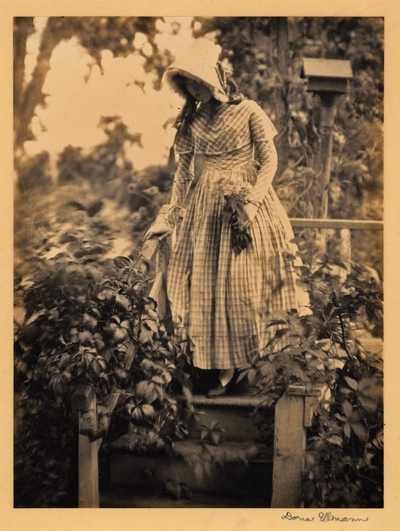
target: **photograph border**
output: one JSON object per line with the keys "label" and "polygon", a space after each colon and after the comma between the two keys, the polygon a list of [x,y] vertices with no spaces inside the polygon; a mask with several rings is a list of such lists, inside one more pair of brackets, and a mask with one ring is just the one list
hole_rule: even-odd
{"label": "photograph border", "polygon": [[[398,146],[400,77],[398,69],[400,61],[400,40],[398,36],[400,24],[400,8],[395,1],[367,1],[337,0],[333,6],[306,0],[300,5],[294,2],[280,2],[278,7],[273,2],[257,1],[245,6],[224,0],[152,2],[151,8],[136,0],[128,5],[126,1],[117,0],[110,4],[94,0],[83,6],[75,0],[57,2],[56,6],[48,0],[29,2],[17,0],[1,8],[0,29],[3,57],[0,80],[1,108],[1,180],[3,195],[0,203],[2,226],[0,246],[2,302],[1,307],[1,325],[4,364],[1,373],[1,387],[4,416],[0,437],[2,477],[0,495],[1,520],[5,529],[12,531],[24,529],[43,531],[78,529],[93,530],[135,529],[169,531],[243,531],[264,530],[273,526],[274,530],[297,528],[312,530],[331,524],[334,529],[370,530],[400,528],[397,514],[400,467],[396,454],[400,447],[398,417],[398,385],[399,363],[395,348],[398,316],[397,301],[400,301],[400,282],[397,270],[400,256],[399,203],[396,178],[400,162],[400,150]],[[283,509],[142,509],[104,509],[99,512],[91,509],[13,509],[12,464],[13,402],[12,394],[13,372],[12,352],[13,264],[13,189],[12,150],[12,20],[14,16],[127,16],[132,14],[144,16],[317,16],[383,16],[385,20],[385,154],[384,250],[385,292],[385,383],[384,387],[385,407],[385,509],[343,509],[324,511],[313,509],[290,510],[301,519],[292,521],[283,518],[287,512]],[[354,522],[319,522],[319,512],[329,512],[337,518],[354,518]],[[313,517],[313,522],[304,521]]]}

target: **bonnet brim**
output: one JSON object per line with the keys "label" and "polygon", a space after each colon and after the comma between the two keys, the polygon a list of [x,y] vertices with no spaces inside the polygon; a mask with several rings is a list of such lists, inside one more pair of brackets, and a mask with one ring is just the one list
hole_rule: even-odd
{"label": "bonnet brim", "polygon": [[167,84],[176,92],[185,98],[186,96],[174,79],[178,74],[204,84],[211,92],[214,98],[221,102],[228,102],[229,99],[225,91],[218,74],[217,63],[219,55],[219,50],[217,46],[207,39],[203,38],[195,39],[193,44],[186,53],[172,63],[166,70],[163,76],[163,83]]}

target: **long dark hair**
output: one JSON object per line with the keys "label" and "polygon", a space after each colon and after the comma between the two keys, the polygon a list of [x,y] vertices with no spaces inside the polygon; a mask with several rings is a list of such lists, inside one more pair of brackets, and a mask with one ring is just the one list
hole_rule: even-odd
{"label": "long dark hair", "polygon": [[181,111],[175,121],[174,125],[178,130],[182,127],[184,127],[190,123],[192,119],[194,113],[197,107],[198,102],[190,93],[187,88],[186,82],[188,78],[181,74],[175,74],[173,77],[173,81],[180,94],[184,96],[186,101]]}

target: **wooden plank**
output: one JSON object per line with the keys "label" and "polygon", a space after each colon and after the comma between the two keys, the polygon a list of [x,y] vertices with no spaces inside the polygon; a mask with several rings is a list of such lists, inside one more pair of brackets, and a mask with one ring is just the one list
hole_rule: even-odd
{"label": "wooden plank", "polygon": [[[99,487],[98,464],[98,452],[101,442],[97,441],[91,441],[87,435],[83,435],[79,433],[79,447],[78,454],[79,476],[79,508],[99,508]],[[79,411],[79,432],[84,421],[87,424],[89,416],[89,421],[97,422],[96,397],[92,388],[90,388],[91,392],[89,398],[88,409]],[[82,418],[85,414],[85,419]]]}
{"label": "wooden plank", "polygon": [[310,385],[298,384],[291,384],[293,385],[289,385],[286,391],[286,394],[290,395],[305,396],[319,396],[321,395],[321,391],[319,387],[314,385],[311,387]]}
{"label": "wooden plank", "polygon": [[[97,441],[91,442],[88,436],[79,434],[79,452],[78,456],[79,464],[79,508],[99,508],[99,490],[98,467],[98,451],[99,447]],[[83,412],[79,412],[80,417]]]}
{"label": "wooden plank", "polygon": [[350,60],[344,60],[317,58],[303,58],[302,76],[326,77],[332,79],[349,79],[353,77],[353,73]]}
{"label": "wooden plank", "polygon": [[290,220],[292,227],[301,228],[320,228],[341,229],[364,230],[383,230],[383,221],[367,220],[348,220],[326,219],[291,218]]}
{"label": "wooden plank", "polygon": [[[315,168],[316,172],[316,178],[319,188],[320,204],[315,203],[314,210],[319,219],[323,219],[327,217],[328,213],[328,188],[331,175],[332,145],[333,144],[332,135],[334,120],[336,115],[338,95],[326,92],[319,92],[321,102],[320,109],[320,121],[319,130],[320,140],[318,153],[317,155]],[[322,231],[321,237],[326,246],[326,234]]]}
{"label": "wooden plank", "polygon": [[345,94],[347,87],[347,80],[338,78],[339,79],[329,79],[322,77],[310,77],[308,81],[307,91],[312,92],[329,92],[337,94]]}
{"label": "wooden plank", "polygon": [[294,384],[288,387],[287,391],[278,402],[275,409],[275,429],[273,475],[272,508],[291,508],[299,506],[303,465],[303,456],[306,446],[306,428],[312,426],[312,419],[319,402],[323,399],[329,398],[330,390],[326,384],[315,384],[311,387],[306,385]]}
{"label": "wooden plank", "polygon": [[273,487],[271,508],[294,508],[299,506],[299,502],[301,490],[301,484],[303,464],[303,453],[305,449],[306,439],[306,431],[303,424],[304,416],[304,396],[298,395],[289,395],[285,393],[278,402],[275,409],[275,426],[273,472]]}
{"label": "wooden plank", "polygon": [[156,273],[162,272],[165,276],[167,274],[167,270],[168,266],[170,250],[169,239],[168,241],[166,236],[165,238],[160,238],[160,245],[159,250],[157,254],[155,262],[156,266]]}
{"label": "wooden plank", "polygon": [[384,230],[384,222],[381,220],[360,220],[338,219],[332,219],[294,218],[290,218],[290,221],[293,227],[302,228],[327,228],[336,229],[347,228],[355,230]]}
{"label": "wooden plank", "polygon": [[79,384],[77,388],[73,394],[71,400],[72,407],[76,412],[81,410],[86,411],[89,409],[92,402],[93,392],[93,388],[86,384]]}

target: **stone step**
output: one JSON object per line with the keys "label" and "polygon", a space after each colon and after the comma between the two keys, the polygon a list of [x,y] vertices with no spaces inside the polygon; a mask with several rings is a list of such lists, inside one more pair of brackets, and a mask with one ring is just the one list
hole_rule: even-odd
{"label": "stone step", "polygon": [[[231,395],[220,397],[210,399],[203,395],[193,395],[193,404],[199,416],[199,424],[210,428],[213,423],[218,422],[218,426],[223,432],[221,436],[222,440],[231,441],[246,441],[251,440],[257,442],[263,442],[263,437],[257,425],[257,420],[254,414],[255,409],[261,402],[261,398],[247,395]],[[201,426],[197,425],[189,426],[189,436],[194,439],[200,438]],[[265,415],[273,430],[274,409],[263,409],[261,414]]]}
{"label": "stone step", "polygon": [[[265,442],[265,431],[263,435],[258,426],[259,418],[254,415],[255,408],[261,404],[262,398],[246,394],[240,395],[231,395],[209,399],[204,395],[197,394],[192,396],[192,403],[198,416],[198,421],[194,421],[188,426],[190,439],[201,439],[201,431],[208,428],[209,429],[218,422],[217,429],[221,430],[220,437],[221,441],[234,441],[243,442],[251,440],[255,442]],[[264,423],[264,432],[267,425],[271,428],[267,438],[269,441],[273,436],[274,409],[270,408],[264,408],[260,410],[259,415],[263,415],[266,420]]]}
{"label": "stone step", "polygon": [[200,441],[188,440],[175,443],[175,456],[160,455],[155,457],[135,455],[127,451],[129,447],[129,435],[121,438],[111,454],[111,468],[110,483],[112,487],[138,489],[142,491],[164,492],[169,491],[173,492],[181,490],[182,493],[232,496],[244,499],[269,500],[271,495],[272,473],[272,448],[251,442],[225,442],[218,445],[206,444]]}
{"label": "stone step", "polygon": [[270,508],[270,500],[267,498],[264,500],[260,498],[233,497],[211,494],[212,495],[198,493],[186,494],[182,494],[177,498],[175,494],[164,491],[166,490],[154,491],[148,491],[129,488],[121,488],[112,486],[101,490],[100,495],[100,508],[155,508],[160,509],[165,508],[169,509],[190,508],[200,509],[213,508]]}

